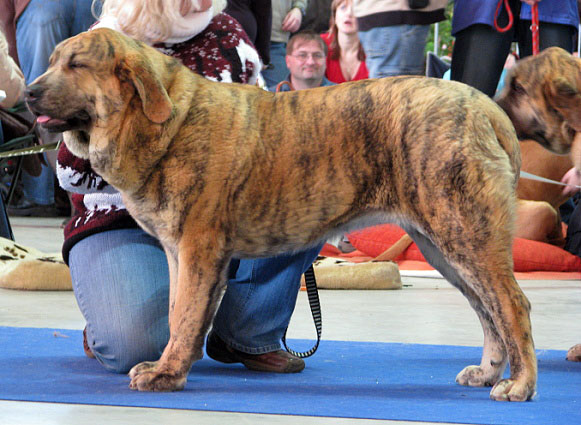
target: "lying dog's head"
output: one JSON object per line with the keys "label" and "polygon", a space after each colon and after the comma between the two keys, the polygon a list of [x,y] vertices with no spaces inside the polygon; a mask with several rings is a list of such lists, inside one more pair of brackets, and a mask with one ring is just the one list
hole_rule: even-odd
{"label": "lying dog's head", "polygon": [[[171,73],[160,71],[178,65],[177,61],[157,52],[153,54],[143,54],[144,51],[156,51],[150,47],[108,29],[95,29],[66,40],[59,44],[51,56],[48,70],[34,81],[27,89],[25,98],[29,108],[38,117],[37,122],[50,131],[59,132],[77,130],[83,133],[91,133],[95,128],[112,129],[123,119],[126,109],[134,100],[140,102],[139,110],[153,123],[164,123],[172,114],[172,104],[165,89],[168,83],[162,79]],[[75,137],[76,144],[71,151],[80,156],[88,158],[88,137]]]}
{"label": "lying dog's head", "polygon": [[562,49],[554,47],[543,50],[539,55],[520,60],[508,73],[503,90],[496,99],[499,105],[507,112],[513,123],[520,139],[533,139],[551,151],[560,154],[569,153],[576,133],[581,131],[581,61]]}

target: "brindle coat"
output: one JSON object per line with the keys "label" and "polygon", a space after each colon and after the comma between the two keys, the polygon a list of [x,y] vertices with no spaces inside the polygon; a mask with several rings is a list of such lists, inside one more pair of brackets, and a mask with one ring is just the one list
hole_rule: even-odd
{"label": "brindle coat", "polygon": [[[581,59],[573,56],[564,50],[557,47],[553,47],[544,50],[538,55],[526,58],[517,62],[508,75],[504,90],[497,96],[497,101],[512,119],[519,137],[523,139],[533,139],[551,152],[569,156],[558,163],[554,160],[546,161],[554,171],[559,171],[561,176],[573,165],[581,171]],[[536,183],[537,190],[542,190],[542,196],[555,205],[556,201],[564,202],[560,187],[554,185],[550,188],[542,188]],[[581,343],[568,350],[567,359],[573,361],[581,361]],[[547,164],[539,167],[547,172]],[[534,185],[527,181],[528,188]]]}
{"label": "brindle coat", "polygon": [[[113,31],[103,29],[87,32],[60,44],[53,54],[49,69],[28,88],[28,104],[35,113],[52,117],[45,125],[56,131],[68,130],[65,141],[72,152],[89,160],[96,171],[121,192],[127,208],[142,227],[161,240],[170,264],[170,340],[159,362],[138,364],[130,371],[132,389],[166,391],[183,389],[192,363],[202,357],[203,343],[225,285],[225,271],[231,257],[269,256],[315,245],[332,234],[372,223],[394,221],[403,226],[419,246],[428,260],[469,299],[484,328],[484,347],[481,365],[467,367],[456,377],[459,384],[475,386],[493,386],[491,397],[497,400],[527,400],[535,394],[537,370],[529,316],[530,304],[514,280],[511,248],[515,210],[515,186],[520,166],[518,142],[511,122],[496,104],[479,92],[461,84],[419,77],[386,78],[276,95],[252,86],[211,82],[189,71],[175,60]],[[508,361],[511,368],[511,378],[501,379]]]}
{"label": "brindle coat", "polygon": [[554,153],[566,155],[573,149],[579,152],[571,158],[576,168],[581,169],[581,149],[574,146],[580,142],[577,133],[581,131],[581,59],[575,57],[561,48],[552,47],[542,51],[539,55],[528,57],[518,61],[508,74],[504,89],[495,100],[510,117],[520,139],[532,139]]}

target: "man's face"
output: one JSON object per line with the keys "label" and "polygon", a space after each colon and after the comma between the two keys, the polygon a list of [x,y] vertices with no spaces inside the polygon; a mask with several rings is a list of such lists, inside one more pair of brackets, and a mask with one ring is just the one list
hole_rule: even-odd
{"label": "man's face", "polygon": [[324,52],[319,43],[315,41],[298,41],[295,46],[291,54],[286,56],[286,63],[291,75],[292,79],[309,80],[322,80],[326,69],[326,57]]}

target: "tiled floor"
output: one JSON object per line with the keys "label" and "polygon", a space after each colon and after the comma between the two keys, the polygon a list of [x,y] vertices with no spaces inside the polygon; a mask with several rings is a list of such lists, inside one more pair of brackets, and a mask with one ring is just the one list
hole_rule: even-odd
{"label": "tiled floor", "polygon": [[[442,279],[404,278],[404,290],[395,291],[320,291],[324,322],[323,339],[465,345],[478,346],[482,344],[482,333],[476,316],[460,293]],[[314,424],[327,425],[414,424],[410,422],[379,421],[310,417],[260,415],[174,410],[112,407],[0,401],[0,425],[10,425],[151,424],[198,424],[268,424],[293,425]],[[542,349],[566,349],[581,341],[581,283],[576,281],[520,281],[533,306],[532,318],[536,347]],[[27,292],[0,290],[0,326],[50,327],[83,329],[84,323],[71,292]],[[59,252],[62,239],[61,219],[32,219],[12,218],[12,224],[17,242],[48,252]],[[313,338],[314,332],[305,293],[301,292],[289,331],[289,338]]]}

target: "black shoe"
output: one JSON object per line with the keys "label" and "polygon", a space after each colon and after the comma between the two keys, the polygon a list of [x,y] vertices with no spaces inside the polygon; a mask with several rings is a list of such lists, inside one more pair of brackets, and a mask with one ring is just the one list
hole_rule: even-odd
{"label": "black shoe", "polygon": [[305,367],[305,362],[301,359],[287,352],[282,350],[256,355],[245,353],[230,347],[220,338],[214,332],[210,332],[207,338],[206,347],[206,352],[210,358],[223,363],[241,363],[250,370],[280,373],[297,373],[302,371]]}
{"label": "black shoe", "polygon": [[9,216],[22,217],[63,217],[62,213],[54,204],[42,205],[35,203],[25,199],[21,199],[16,205],[8,205],[6,209]]}

